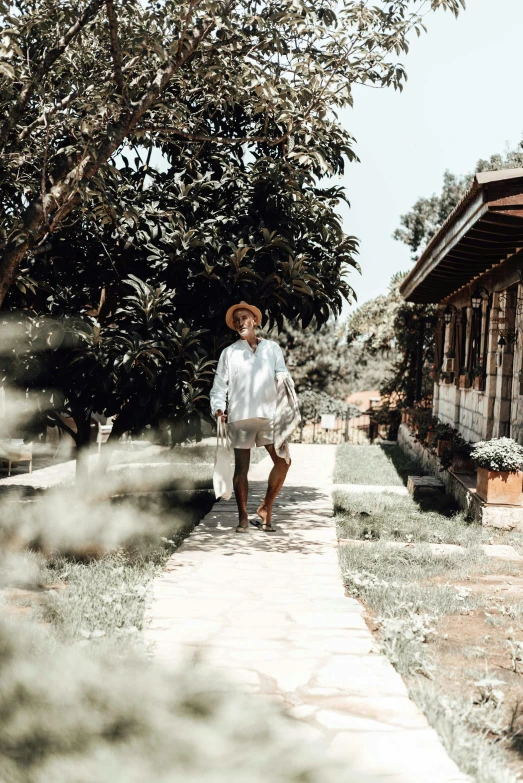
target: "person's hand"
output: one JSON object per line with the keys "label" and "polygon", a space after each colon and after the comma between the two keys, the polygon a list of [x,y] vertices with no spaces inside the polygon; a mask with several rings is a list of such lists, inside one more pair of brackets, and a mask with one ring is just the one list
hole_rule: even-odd
{"label": "person's hand", "polygon": [[215,415],[217,419],[220,418],[222,422],[226,423],[227,419],[227,414],[226,414],[221,410],[217,410]]}

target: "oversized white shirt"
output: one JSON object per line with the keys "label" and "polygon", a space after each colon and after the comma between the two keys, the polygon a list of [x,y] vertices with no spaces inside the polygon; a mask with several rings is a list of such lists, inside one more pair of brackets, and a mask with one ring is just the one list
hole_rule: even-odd
{"label": "oversized white shirt", "polygon": [[273,419],[276,411],[276,374],[282,372],[288,374],[281,348],[276,342],[263,338],[254,352],[246,339],[239,339],[221,352],[210,396],[211,410],[213,417],[217,410],[227,411],[229,423],[256,417]]}

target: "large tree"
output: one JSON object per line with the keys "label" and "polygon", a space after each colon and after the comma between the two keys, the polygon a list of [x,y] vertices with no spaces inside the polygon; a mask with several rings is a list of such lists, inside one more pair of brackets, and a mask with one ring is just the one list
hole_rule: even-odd
{"label": "large tree", "polygon": [[[387,0],[374,5],[356,0],[197,0],[183,3],[172,0],[92,0],[56,2],[49,0],[18,0],[0,3],[0,20],[3,34],[0,52],[0,207],[4,218],[0,232],[0,305],[18,272],[21,260],[83,211],[93,211],[99,221],[102,212],[120,211],[120,204],[110,201],[116,170],[107,164],[124,146],[139,143],[147,147],[168,140],[187,140],[196,150],[208,139],[219,145],[245,145],[262,153],[275,148],[291,167],[330,173],[323,151],[325,138],[336,132],[347,151],[351,136],[336,122],[335,109],[351,103],[353,84],[400,87],[406,74],[395,59],[407,50],[409,33],[423,29],[421,14],[427,4],[421,0]],[[431,0],[430,6],[458,12],[463,0]]]}
{"label": "large tree", "polygon": [[[88,443],[92,413],[115,417],[112,436],[168,423],[176,440],[198,435],[201,419],[208,412],[206,394],[211,377],[209,360],[234,336],[223,322],[224,307],[243,298],[261,305],[268,325],[282,325],[283,314],[306,325],[314,318],[321,323],[351,290],[343,276],[353,260],[354,240],[345,236],[335,207],[341,195],[339,189],[316,186],[306,171],[294,171],[274,153],[248,159],[240,151],[205,142],[195,161],[185,140],[173,150],[170,144],[162,148],[169,169],[159,174],[138,159],[132,164],[123,156],[113,196],[121,205],[121,214],[105,215],[98,225],[89,213],[51,239],[42,252],[31,255],[4,303],[5,322],[21,324],[23,337],[19,345],[3,344],[5,379],[36,397],[43,414],[32,425],[55,424],[71,432],[80,452]],[[334,169],[342,163],[341,151],[335,142],[325,152]],[[59,414],[64,413],[75,421],[74,431]]]}

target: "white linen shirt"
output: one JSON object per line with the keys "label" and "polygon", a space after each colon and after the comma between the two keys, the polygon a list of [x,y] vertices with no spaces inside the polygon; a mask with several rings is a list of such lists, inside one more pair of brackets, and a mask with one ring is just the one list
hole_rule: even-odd
{"label": "white linen shirt", "polygon": [[210,395],[211,411],[214,417],[217,410],[227,411],[228,421],[233,422],[253,418],[265,418],[274,419],[277,399],[276,374],[282,372],[288,374],[281,348],[276,342],[262,338],[254,352],[247,340],[239,339],[221,353]]}

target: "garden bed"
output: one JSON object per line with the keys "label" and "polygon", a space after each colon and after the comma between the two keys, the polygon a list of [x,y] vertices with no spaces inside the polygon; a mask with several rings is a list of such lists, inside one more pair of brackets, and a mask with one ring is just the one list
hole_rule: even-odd
{"label": "garden bed", "polygon": [[[520,563],[484,556],[484,544],[507,544],[523,555],[523,533],[484,528],[478,523],[468,519],[445,494],[415,501],[409,496],[368,493],[350,494],[339,491],[334,494],[338,538],[354,539],[359,545],[340,543],[340,561],[347,592],[360,598],[367,608],[367,619],[382,648],[405,679],[413,697],[439,733],[448,751],[463,771],[482,783],[509,783],[523,772],[523,644],[523,575]],[[365,455],[366,477],[359,447],[339,449],[337,470],[348,476],[357,474],[361,484],[381,483],[387,469],[387,484],[395,485],[389,470],[392,455],[376,446]],[[458,544],[463,548],[452,552],[435,552],[433,544]],[[408,542],[408,547],[397,547],[397,542]]]}

